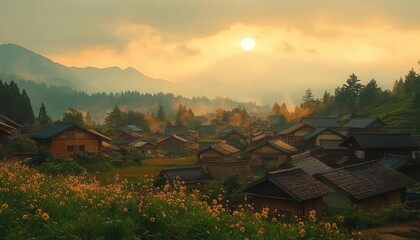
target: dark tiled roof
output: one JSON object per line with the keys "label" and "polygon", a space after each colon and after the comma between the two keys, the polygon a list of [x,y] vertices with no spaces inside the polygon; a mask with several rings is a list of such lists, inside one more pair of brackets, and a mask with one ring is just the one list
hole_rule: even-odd
{"label": "dark tiled roof", "polygon": [[360,134],[354,135],[348,138],[342,142],[341,146],[345,146],[350,143],[354,140],[364,149],[381,148],[389,148],[393,149],[398,148],[419,148],[419,143],[409,134],[396,134],[386,133],[382,134],[376,133],[371,133],[369,134]]}
{"label": "dark tiled roof", "polygon": [[362,129],[367,127],[376,121],[379,121],[383,123],[383,125],[385,125],[382,121],[377,118],[356,118],[352,119],[342,127],[347,128],[358,128]]}
{"label": "dark tiled roof", "polygon": [[228,126],[224,128],[223,128],[221,132],[221,134],[227,134],[231,132],[231,131],[235,131],[239,133],[241,132],[242,128],[241,126]]}
{"label": "dark tiled roof", "polygon": [[209,179],[210,178],[208,174],[202,167],[198,166],[197,167],[193,167],[171,168],[165,168],[161,170],[161,175],[168,179],[169,181],[178,180],[187,182],[185,183],[204,181]]}
{"label": "dark tiled roof", "polygon": [[208,132],[216,132],[216,125],[201,125],[199,131]]}
{"label": "dark tiled roof", "polygon": [[84,130],[103,139],[104,140],[111,141],[112,139],[107,136],[96,131],[92,129],[82,129],[80,130]]}
{"label": "dark tiled roof", "polygon": [[144,131],[144,127],[143,126],[131,125],[126,125],[125,127],[132,131],[137,132],[139,132]]}
{"label": "dark tiled roof", "polygon": [[325,180],[336,186],[356,199],[363,199],[404,188],[415,183],[413,179],[409,178],[403,174],[396,171],[377,162],[371,162],[349,166],[333,170],[319,175],[321,179]]}
{"label": "dark tiled roof", "polygon": [[245,178],[249,181],[253,181],[254,177],[248,162],[221,162],[219,163],[213,163],[207,166],[207,171],[214,180],[221,180],[225,179],[230,176],[236,174],[238,174]]}
{"label": "dark tiled roof", "polygon": [[272,124],[271,126],[271,130],[274,132],[280,132],[295,125],[295,123],[279,123],[275,124]]}
{"label": "dark tiled roof", "polygon": [[279,135],[285,135],[293,132],[297,130],[306,125],[308,124],[303,123],[299,122],[301,123],[296,123],[290,127],[287,128],[280,132]]}
{"label": "dark tiled roof", "polygon": [[275,184],[282,189],[290,193],[295,199],[299,201],[303,201],[312,199],[320,197],[333,192],[333,190],[304,172],[302,169],[296,168],[284,170],[273,172],[267,173],[267,179]]}
{"label": "dark tiled roof", "polygon": [[301,121],[303,123],[309,124],[308,125],[316,128],[329,127],[337,127],[339,126],[337,118],[333,117],[328,117],[324,118],[302,118]]}
{"label": "dark tiled roof", "polygon": [[155,147],[156,147],[156,145],[146,141],[136,141],[138,142],[133,142],[131,145],[131,146],[136,148],[140,148],[144,146],[149,145]]}
{"label": "dark tiled roof", "polygon": [[28,136],[32,138],[43,139],[49,139],[54,137],[65,131],[74,127],[74,125],[66,124],[52,124],[33,132],[28,133]]}
{"label": "dark tiled roof", "polygon": [[315,174],[327,172],[333,169],[308,153],[304,153],[297,156],[293,156],[292,159],[292,164],[297,167],[301,169],[306,173],[312,176]]}
{"label": "dark tiled roof", "polygon": [[187,135],[188,133],[187,127],[185,126],[167,126],[165,129],[165,134],[168,135],[176,134],[179,135]]}
{"label": "dark tiled roof", "polygon": [[228,144],[224,143],[218,143],[211,146],[209,147],[220,153],[224,155],[228,155],[239,152],[239,149],[236,148]]}
{"label": "dark tiled roof", "polygon": [[229,130],[231,131],[226,132],[222,132],[216,136],[216,137],[224,139],[229,137],[231,135],[235,134],[239,136],[244,139],[247,138],[239,132],[234,129]]}

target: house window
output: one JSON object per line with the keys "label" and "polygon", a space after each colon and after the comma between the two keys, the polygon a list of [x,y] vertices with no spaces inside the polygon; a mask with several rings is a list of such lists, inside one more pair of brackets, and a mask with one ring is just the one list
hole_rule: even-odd
{"label": "house window", "polygon": [[356,150],[355,153],[355,157],[360,159],[364,159],[365,157],[365,152],[364,151]]}
{"label": "house window", "polygon": [[74,152],[74,145],[68,145],[67,148],[67,152]]}
{"label": "house window", "polygon": [[85,146],[83,145],[79,145],[79,151],[84,152],[85,150]]}

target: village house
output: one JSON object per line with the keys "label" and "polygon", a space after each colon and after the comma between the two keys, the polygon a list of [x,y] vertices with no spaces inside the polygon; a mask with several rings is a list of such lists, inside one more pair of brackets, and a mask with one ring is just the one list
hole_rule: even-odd
{"label": "village house", "polygon": [[278,213],[283,214],[289,218],[295,216],[303,217],[309,215],[310,210],[315,210],[317,214],[322,214],[323,210],[323,196],[334,192],[332,189],[312,177],[299,168],[293,168],[267,173],[265,177],[250,184],[246,187],[244,191],[249,201],[253,203],[255,211],[260,211],[262,208],[267,207],[272,211],[277,210]]}
{"label": "village house", "polygon": [[198,160],[202,163],[215,162],[220,161],[218,162],[229,161],[235,161],[239,156],[240,150],[228,144],[224,143],[216,143],[198,152],[197,155]]}
{"label": "village house", "polygon": [[362,161],[377,159],[383,158],[387,154],[393,154],[408,157],[412,159],[416,159],[416,151],[420,148],[419,144],[410,134],[390,133],[367,133],[363,134],[357,134],[349,137],[343,141],[340,145],[346,147],[351,153],[355,160]]}
{"label": "village house", "polygon": [[260,166],[262,165],[267,166],[271,161],[275,162],[277,166],[284,164],[289,158],[297,152],[296,148],[280,140],[275,139],[265,142],[265,143],[250,149],[246,151],[246,155],[249,157],[251,166]]}
{"label": "village house", "polygon": [[337,130],[339,127],[338,119],[335,117],[307,117],[301,119],[301,123],[304,123],[314,128],[328,128],[332,130]]}
{"label": "village house", "polygon": [[170,183],[173,183],[173,181],[180,181],[184,182],[186,187],[189,189],[200,188],[200,185],[210,180],[210,177],[208,173],[200,166],[196,166],[192,167],[169,168],[163,168],[160,173],[159,176]]}
{"label": "village house", "polygon": [[369,133],[380,132],[384,128],[386,124],[378,118],[353,118],[343,125],[342,129],[348,136],[359,133]]}
{"label": "village house", "polygon": [[252,148],[263,144],[268,141],[274,139],[274,138],[273,134],[263,131],[259,131],[261,132],[258,132],[252,136],[251,137],[248,147],[248,148]]}
{"label": "village house", "polygon": [[[139,133],[142,131],[134,131],[138,128],[134,126],[136,125],[126,125],[128,126],[118,127],[114,129],[114,130],[116,134],[116,138],[118,142],[118,145],[128,145],[134,142],[141,140],[144,136]],[[132,127],[127,127],[130,126]]]}
{"label": "village house", "polygon": [[130,148],[135,149],[139,152],[140,156],[144,158],[152,158],[156,157],[158,153],[158,149],[157,145],[154,144],[147,141],[139,141],[130,144]]}
{"label": "village house", "polygon": [[212,125],[200,125],[199,130],[199,136],[200,138],[204,138],[213,137],[217,135],[216,128],[217,128],[216,125],[210,124]]}
{"label": "village house", "polygon": [[248,162],[246,161],[236,161],[232,162],[215,162],[208,165],[206,169],[210,176],[212,180],[216,180],[221,181],[225,180],[229,177],[236,174],[243,178],[247,181],[247,183],[254,181],[254,176]]}
{"label": "village house", "polygon": [[28,133],[28,136],[33,139],[39,144],[48,146],[53,154],[59,157],[65,157],[80,153],[99,154],[101,153],[102,142],[110,142],[112,139],[91,129],[86,129],[75,125],[65,124],[52,124],[38,130]]}
{"label": "village house", "polygon": [[231,127],[229,128],[225,128],[225,131],[223,131],[216,136],[216,138],[225,140],[227,142],[226,143],[239,149],[243,149],[246,148],[247,144],[247,137],[240,133],[237,129],[240,129]]}
{"label": "village house", "polygon": [[174,135],[174,134],[181,137],[186,137],[189,133],[189,132],[186,126],[182,126],[178,125],[176,126],[166,126],[165,131],[165,135],[167,136]]}
{"label": "village house", "polygon": [[305,150],[312,149],[316,147],[320,147],[321,143],[321,141],[329,140],[333,140],[340,141],[345,138],[345,136],[335,131],[328,128],[316,128],[311,132],[303,136],[302,139],[304,142],[304,148]]}
{"label": "village house", "polygon": [[175,134],[160,140],[157,143],[158,149],[162,154],[169,155],[188,155],[192,154],[193,150],[199,149],[198,148],[198,144],[195,143]]}
{"label": "village house", "polygon": [[18,137],[20,134],[20,130],[23,126],[21,124],[17,123],[9,118],[3,115],[0,115],[0,131],[6,131],[7,133],[8,134],[4,133],[4,134],[10,136],[8,137],[14,138]]}
{"label": "village house", "polygon": [[382,208],[394,204],[405,203],[405,198],[406,188],[411,185],[415,184],[415,181],[401,173],[383,165],[376,161],[372,161],[336,169],[316,175],[315,177],[336,191],[335,193],[325,196],[324,199],[327,209],[339,211],[350,208],[354,206],[359,210],[364,211],[368,211]]}
{"label": "village house", "polygon": [[302,152],[305,150],[305,142],[302,137],[310,133],[315,130],[315,128],[310,126],[309,125],[305,123],[299,122],[288,128],[280,132],[279,135],[280,140],[281,140],[293,146]]}
{"label": "village house", "polygon": [[332,170],[332,168],[310,154],[312,153],[308,151],[297,155],[292,156],[292,165],[293,165],[301,169],[307,174],[311,176],[322,173]]}
{"label": "village house", "polygon": [[199,151],[203,150],[215,144],[220,143],[226,143],[226,141],[222,139],[207,138],[205,139],[201,139],[198,141],[199,147]]}

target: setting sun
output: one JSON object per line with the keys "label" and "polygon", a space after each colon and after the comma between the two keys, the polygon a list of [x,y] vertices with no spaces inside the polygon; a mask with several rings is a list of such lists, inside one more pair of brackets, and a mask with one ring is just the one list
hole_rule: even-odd
{"label": "setting sun", "polygon": [[242,49],[246,51],[252,51],[255,47],[255,42],[252,38],[248,37],[246,37],[242,39],[241,44]]}

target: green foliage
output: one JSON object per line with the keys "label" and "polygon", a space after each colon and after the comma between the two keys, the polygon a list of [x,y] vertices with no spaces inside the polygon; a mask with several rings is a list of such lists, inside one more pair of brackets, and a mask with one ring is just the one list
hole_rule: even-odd
{"label": "green foliage", "polygon": [[38,116],[36,120],[37,120],[38,124],[43,125],[49,123],[53,122],[52,121],[51,117],[48,114],[45,106],[43,102],[39,110]]}
{"label": "green foliage", "polygon": [[37,145],[35,141],[25,135],[22,135],[14,139],[10,142],[8,147],[9,151],[13,152],[22,153],[36,153],[37,151]]}
{"label": "green foliage", "polygon": [[74,108],[69,108],[63,113],[63,117],[62,122],[68,124],[72,124],[76,125],[80,127],[84,127],[85,125],[83,115],[80,111]]}
{"label": "green foliage", "polygon": [[406,205],[400,204],[396,204],[376,211],[366,212],[359,212],[356,208],[352,208],[345,211],[343,215],[344,217],[344,221],[347,226],[351,228],[366,228],[382,224],[393,221],[401,221],[412,220],[417,219],[419,213],[414,210],[410,210]]}
{"label": "green foliage", "polygon": [[44,173],[49,174],[55,175],[59,174],[70,175],[78,175],[82,173],[84,171],[83,167],[78,164],[73,158],[69,157],[68,158],[62,159],[56,159],[52,160],[50,159],[45,162],[38,167],[39,170]]}
{"label": "green foliage", "polygon": [[38,145],[36,153],[29,162],[31,166],[32,165],[36,165],[35,166],[43,164],[45,162],[54,158],[52,153],[49,147],[45,145]]}
{"label": "green foliage", "polygon": [[30,100],[28,96],[26,91],[24,89],[21,94],[18,86],[13,80],[9,84],[0,80],[0,114],[4,115],[16,122],[22,124],[29,124],[33,123],[35,118],[34,115]]}

